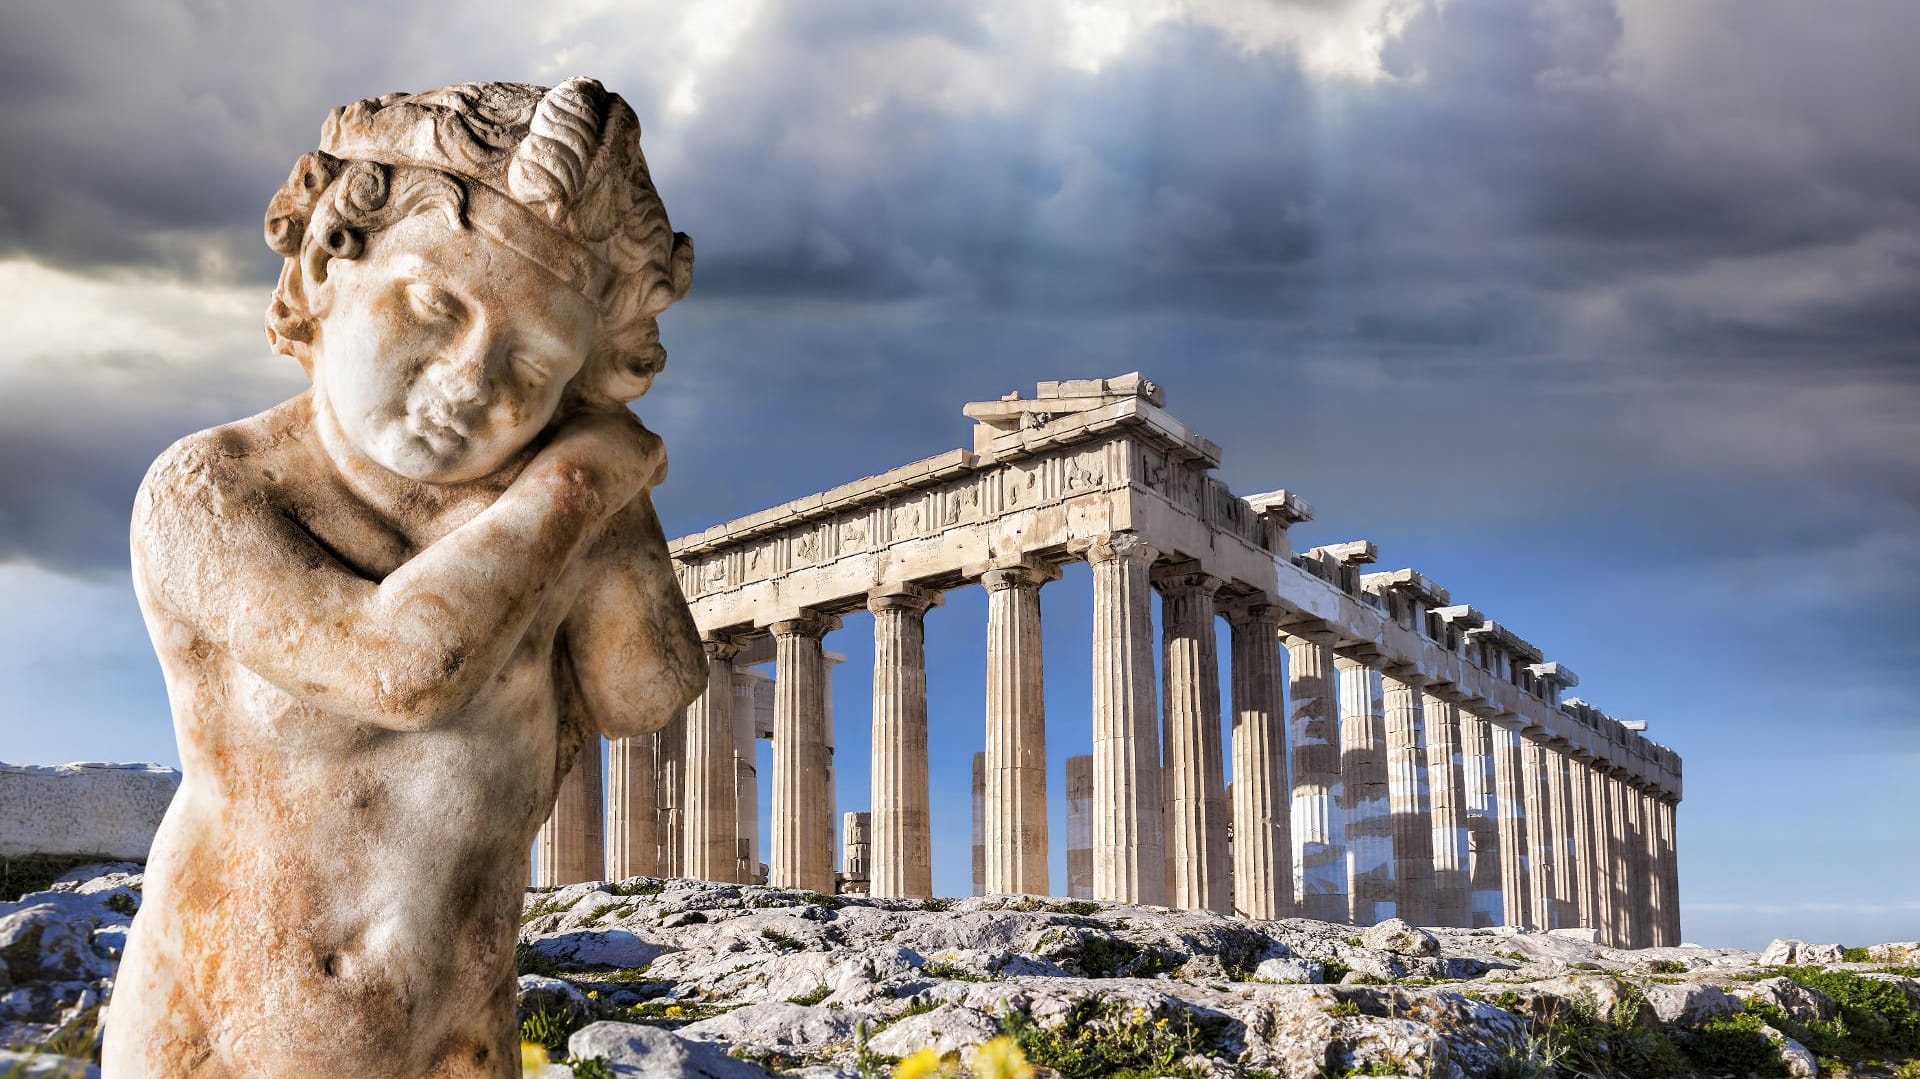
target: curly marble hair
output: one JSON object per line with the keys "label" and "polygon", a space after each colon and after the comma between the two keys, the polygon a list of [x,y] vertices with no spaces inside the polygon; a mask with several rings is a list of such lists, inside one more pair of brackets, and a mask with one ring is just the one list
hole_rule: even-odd
{"label": "curly marble hair", "polygon": [[468,83],[417,94],[393,94],[334,109],[323,126],[320,148],[302,156],[267,208],[265,242],[286,259],[265,322],[273,351],[296,358],[310,373],[314,318],[306,303],[306,286],[324,281],[329,260],[359,258],[372,234],[414,214],[441,213],[454,228],[470,227],[476,201],[515,208],[517,230],[553,232],[548,246],[567,253],[559,272],[593,301],[601,314],[594,343],[573,391],[591,403],[625,403],[643,394],[667,356],[658,338],[657,316],[690,288],[693,253],[691,238],[672,230],[639,148],[639,122],[626,102],[590,78],[574,78],[552,88],[513,83]]}

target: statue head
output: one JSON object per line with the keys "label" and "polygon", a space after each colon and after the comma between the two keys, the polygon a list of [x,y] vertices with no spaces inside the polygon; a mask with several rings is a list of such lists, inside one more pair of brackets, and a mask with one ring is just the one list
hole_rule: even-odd
{"label": "statue head", "polygon": [[491,474],[569,407],[619,407],[641,395],[665,362],[655,318],[689,289],[693,254],[690,238],[672,231],[640,150],[638,122],[630,106],[592,79],[574,78],[552,88],[510,83],[475,83],[365,100],[331,111],[317,150],[303,155],[267,209],[266,242],[286,259],[265,321],[273,349],[300,361],[353,449],[388,470],[423,482],[458,482]]}

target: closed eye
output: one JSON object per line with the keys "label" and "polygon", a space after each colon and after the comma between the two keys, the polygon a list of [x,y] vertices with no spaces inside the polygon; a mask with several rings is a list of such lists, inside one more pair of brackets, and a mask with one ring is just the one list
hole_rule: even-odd
{"label": "closed eye", "polygon": [[458,317],[461,312],[460,302],[444,290],[423,282],[416,281],[407,286],[406,291],[409,306],[419,318],[431,321],[447,321]]}

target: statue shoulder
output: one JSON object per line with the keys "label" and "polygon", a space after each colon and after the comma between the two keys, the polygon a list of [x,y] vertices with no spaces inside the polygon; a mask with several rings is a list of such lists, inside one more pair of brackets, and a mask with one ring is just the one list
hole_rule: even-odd
{"label": "statue shoulder", "polygon": [[288,471],[301,467],[294,455],[305,457],[303,445],[307,414],[304,395],[257,415],[183,436],[160,454],[151,465],[136,494],[132,523],[132,537],[135,551],[172,546],[201,530],[181,528],[188,520],[214,521],[230,518],[261,502],[260,497]]}

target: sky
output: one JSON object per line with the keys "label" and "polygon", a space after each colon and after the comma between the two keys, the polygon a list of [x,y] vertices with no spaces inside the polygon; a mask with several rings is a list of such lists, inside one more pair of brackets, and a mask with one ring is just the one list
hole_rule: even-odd
{"label": "sky", "polygon": [[[1920,9],[1908,0],[1852,0],[1841,9],[1786,0],[1010,0],[987,3],[772,2],[302,5],[110,0],[90,5],[6,4],[0,43],[0,760],[177,760],[161,680],[128,584],[126,541],[131,496],[151,458],[182,434],[258,412],[305,387],[298,365],[268,352],[260,323],[279,264],[259,238],[264,206],[332,105],[474,79],[597,77],[635,106],[657,188],[698,251],[692,294],[662,318],[669,367],[635,409],[668,443],[674,470],[656,498],[670,534],[681,534],[971,442],[960,406],[1053,379],[1145,372],[1164,387],[1170,412],[1225,450],[1219,476],[1241,494],[1286,486],[1316,507],[1299,545],[1374,539],[1382,568],[1415,567],[1580,673],[1579,695],[1684,755],[1680,883],[1686,940],[1757,948],[1779,935],[1858,944],[1920,936],[1920,331],[1920,68],[1909,61]],[[985,596],[968,588],[928,616],[937,890],[968,890],[968,759],[982,744]],[[1089,751],[1089,583],[1083,566],[1043,589],[1055,888],[1064,889],[1064,757]],[[862,614],[832,635],[840,810],[865,809],[871,621]]]}

